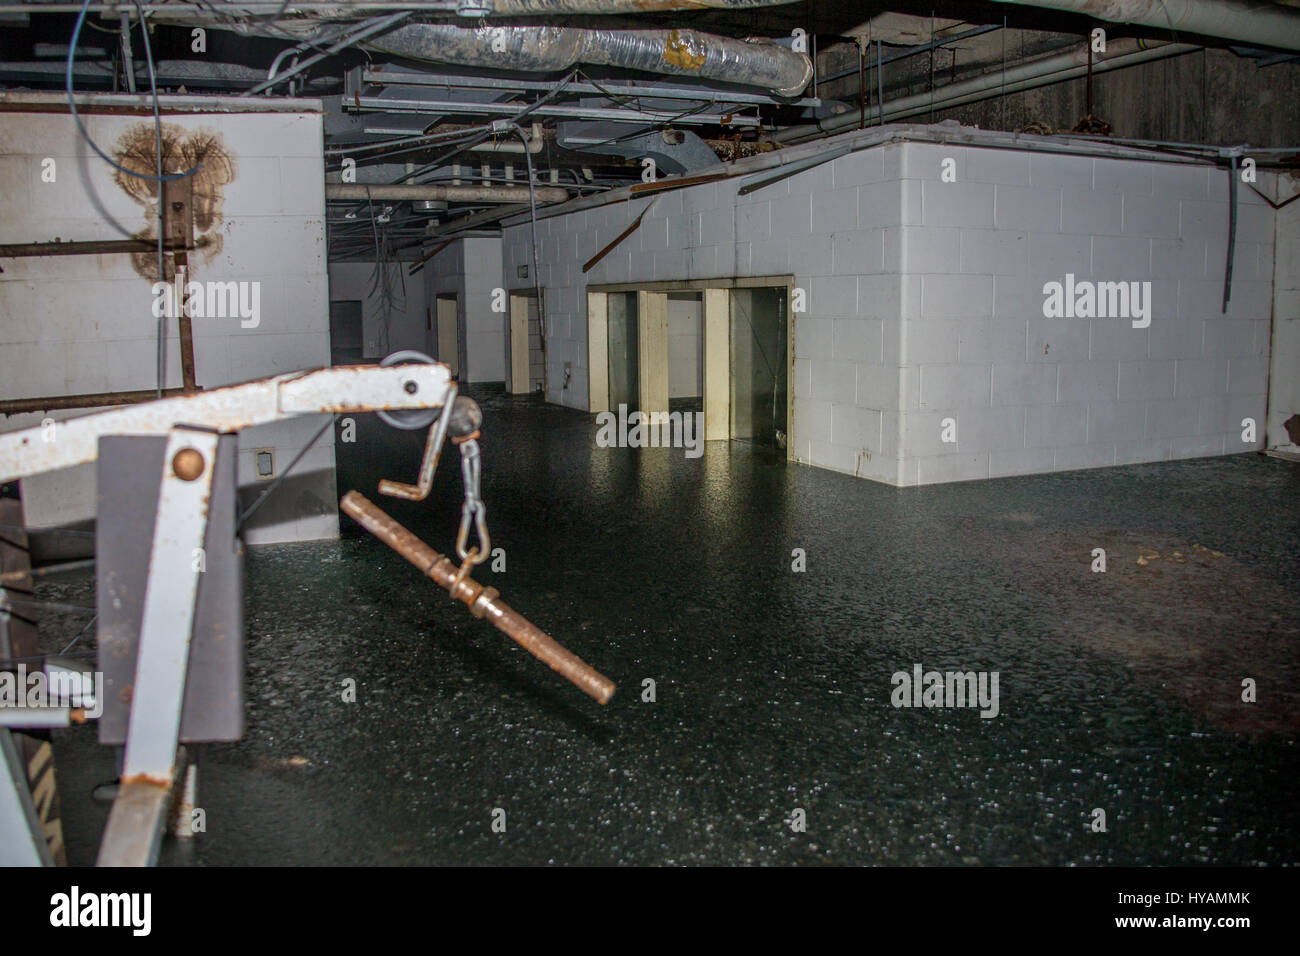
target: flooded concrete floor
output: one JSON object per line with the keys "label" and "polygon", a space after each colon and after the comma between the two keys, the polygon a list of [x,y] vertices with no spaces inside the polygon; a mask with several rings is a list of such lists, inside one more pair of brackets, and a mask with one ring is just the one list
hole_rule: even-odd
{"label": "flooded concrete floor", "polygon": [[[901,490],[783,461],[776,451],[740,443],[710,443],[699,460],[670,449],[596,449],[592,417],[498,394],[484,399],[483,488],[494,545],[506,549],[506,572],[478,574],[511,604],[619,684],[618,695],[602,709],[344,518],[344,540],[258,549],[247,559],[248,733],[244,742],[199,747],[200,797],[208,829],[193,842],[166,844],[163,862],[182,864],[1271,864],[1300,862],[1297,559],[1300,555],[1297,466],[1252,455]],[[340,487],[361,490],[439,550],[449,551],[459,515],[460,475],[445,467],[429,500],[418,504],[379,497],[378,478],[414,479],[423,438],[358,415],[357,442],[339,445]],[[56,737],[70,857],[89,863],[107,811],[86,799],[92,784],[113,775],[112,756],[82,727]],[[1000,714],[983,720],[975,709],[894,709],[892,674],[923,668],[999,672]],[[41,586],[49,600],[89,600],[90,579],[62,578]],[[806,549],[807,572],[791,572],[793,548]],[[1240,700],[1245,677],[1257,681],[1258,702]],[[1094,547],[1107,550],[1107,572],[1092,572]],[[791,831],[796,807],[806,811],[807,832]],[[1095,808],[1105,810],[1107,832],[1092,832]],[[505,810],[506,832],[493,832],[494,808]],[[644,680],[655,681],[656,701],[643,702]],[[343,702],[346,680],[355,680],[356,702]]]}

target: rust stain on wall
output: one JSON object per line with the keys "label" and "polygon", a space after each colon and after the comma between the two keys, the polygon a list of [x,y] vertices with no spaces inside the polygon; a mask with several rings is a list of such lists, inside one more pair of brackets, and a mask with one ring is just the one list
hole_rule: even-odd
{"label": "rust stain on wall", "polygon": [[[199,167],[192,177],[194,230],[198,252],[190,254],[188,267],[192,273],[196,258],[205,263],[212,261],[222,248],[222,236],[218,229],[221,222],[225,188],[236,176],[235,162],[219,133],[206,128],[188,129],[175,124],[162,123],[163,173],[172,174]],[[115,161],[127,169],[147,175],[157,175],[157,141],[153,121],[135,123],[119,137],[113,154]],[[113,175],[117,185],[143,207],[148,225],[134,236],[156,242],[158,225],[157,203],[161,184],[118,171]],[[156,253],[133,253],[131,259],[137,273],[153,282],[159,278]],[[165,280],[170,281],[174,274],[173,257],[164,255]]]}

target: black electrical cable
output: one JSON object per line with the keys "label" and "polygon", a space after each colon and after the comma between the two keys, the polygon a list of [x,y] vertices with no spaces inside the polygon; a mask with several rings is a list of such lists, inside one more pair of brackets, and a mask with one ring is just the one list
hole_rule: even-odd
{"label": "black electrical cable", "polygon": [[530,242],[532,255],[534,292],[538,303],[538,328],[541,345],[543,368],[543,385],[544,391],[547,383],[547,335],[544,297],[540,287],[536,230],[536,210],[534,172],[526,134],[518,124],[514,122],[513,127],[523,143],[528,172],[528,179],[530,207]]}
{"label": "black electrical cable", "polygon": [[155,176],[130,170],[118,163],[109,156],[91,139],[77,110],[73,85],[74,62],[79,36],[85,20],[91,0],[83,0],[83,5],[77,19],[70,41],[65,73],[65,86],[70,110],[80,135],[99,157],[123,174],[149,181],[168,181],[180,179],[193,175],[201,168],[201,163],[184,172],[163,176]]}
{"label": "black electrical cable", "polygon": [[63,656],[68,654],[72,647],[76,645],[90,628],[97,622],[97,614],[95,614],[70,642],[60,651],[58,656]]}
{"label": "black electrical cable", "polygon": [[[157,242],[157,267],[159,283],[166,283],[164,257],[164,201],[162,184],[164,171],[164,163],[160,112],[155,71],[144,11],[140,0],[135,1],[145,53],[152,98],[156,146],[157,200],[158,219]],[[166,375],[166,310],[157,318],[156,333],[156,390],[158,398],[162,398]]]}
{"label": "black electrical cable", "polygon": [[319,430],[290,463],[240,516],[236,525],[235,532],[237,535],[251,516],[279,486],[294,468],[334,422],[334,416],[330,415]]}

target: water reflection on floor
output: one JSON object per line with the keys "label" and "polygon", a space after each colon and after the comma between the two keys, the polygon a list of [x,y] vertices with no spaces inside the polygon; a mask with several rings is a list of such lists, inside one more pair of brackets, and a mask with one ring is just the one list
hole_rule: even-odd
{"label": "water reflection on floor", "polygon": [[[505,548],[506,572],[480,574],[518,609],[621,685],[612,703],[601,709],[346,520],[343,541],[258,549],[248,560],[249,733],[245,742],[201,748],[201,799],[209,830],[189,847],[168,846],[169,863],[444,863],[1233,864],[1297,862],[1297,625],[1298,473],[1292,464],[1247,456],[901,490],[786,462],[775,451],[739,443],[709,443],[698,460],[671,449],[597,449],[590,416],[500,394],[484,400],[483,487],[494,546]],[[379,499],[377,479],[414,480],[423,435],[395,431],[359,415],[356,444],[339,446],[341,487],[360,489],[440,550],[449,549],[459,515],[460,476],[446,466],[427,502]],[[986,721],[973,709],[893,708],[891,675],[923,669],[999,672],[1000,714]],[[84,762],[65,771],[76,800],[105,764],[82,736],[64,745]],[[74,858],[92,856],[96,816],[69,811]],[[1244,677],[1258,681],[1258,702],[1240,701]],[[1095,547],[1107,550],[1107,573],[1092,572]],[[791,832],[794,809],[806,811],[807,832]],[[806,572],[791,572],[794,548],[806,551]],[[506,833],[492,831],[493,809],[505,810]],[[1107,833],[1091,830],[1096,808],[1106,811]],[[356,703],[342,701],[347,680],[356,681]],[[643,702],[644,680],[655,681],[655,702]]]}

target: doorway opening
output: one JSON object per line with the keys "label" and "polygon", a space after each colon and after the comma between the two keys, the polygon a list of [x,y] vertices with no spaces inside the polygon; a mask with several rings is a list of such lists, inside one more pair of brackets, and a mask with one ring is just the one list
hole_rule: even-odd
{"label": "doorway opening", "polygon": [[626,405],[629,412],[639,409],[640,401],[639,395],[640,381],[639,371],[638,306],[636,293],[618,293],[608,296],[608,363],[609,405],[611,409],[618,409],[620,405]]}
{"label": "doorway opening", "polygon": [[784,287],[733,288],[731,296],[730,385],[731,438],[784,449],[787,445],[788,425],[788,289]]}
{"label": "doorway opening", "polygon": [[540,325],[537,292],[532,289],[511,291],[510,302],[507,365],[509,372],[508,389],[511,394],[543,394],[546,386],[546,365]]}
{"label": "doorway opening", "polygon": [[329,304],[329,317],[331,360],[332,365],[360,364],[364,362],[363,317],[363,304],[361,300],[331,300]]}
{"label": "doorway opening", "polygon": [[439,294],[436,298],[435,330],[436,344],[435,358],[450,368],[453,377],[459,376],[461,365],[460,358],[458,326],[458,296],[454,294]]}
{"label": "doorway opening", "polygon": [[670,412],[702,412],[704,403],[703,296],[701,292],[670,292],[667,297],[668,329],[668,378]]}
{"label": "doorway opening", "polygon": [[782,449],[788,459],[793,448],[790,437],[793,322],[789,306],[793,277],[776,276],[618,284],[587,289],[588,407],[591,412],[616,411],[620,404],[644,413],[702,412],[705,441],[738,439]]}

